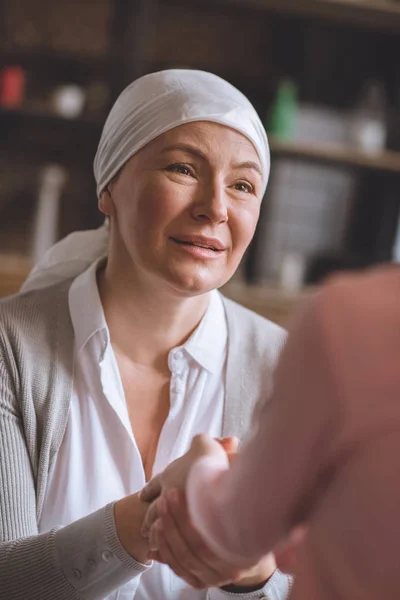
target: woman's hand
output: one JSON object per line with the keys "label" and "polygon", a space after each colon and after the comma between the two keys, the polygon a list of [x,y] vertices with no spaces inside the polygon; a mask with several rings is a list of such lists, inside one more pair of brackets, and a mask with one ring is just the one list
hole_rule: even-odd
{"label": "woman's hand", "polygon": [[124,548],[134,559],[140,563],[145,564],[149,561],[149,546],[148,539],[143,538],[141,534],[141,528],[145,518],[147,507],[146,503],[141,502],[137,493],[125,497],[118,501],[114,505],[114,516],[116,529],[119,540]]}
{"label": "woman's hand", "polygon": [[[149,508],[143,525],[142,532],[143,536],[147,537],[152,526],[159,516],[161,496],[166,494],[171,490],[175,490],[185,492],[187,479],[191,468],[194,462],[203,456],[213,457],[217,460],[226,461],[227,455],[237,452],[238,442],[237,438],[227,438],[224,440],[218,441],[206,435],[201,434],[194,437],[190,449],[185,455],[171,463],[163,472],[153,478],[143,489],[138,496],[142,502],[152,503]],[[159,497],[160,501],[154,501]]]}
{"label": "woman's hand", "polygon": [[307,533],[307,525],[298,525],[291,532],[286,542],[280,550],[276,551],[276,560],[278,568],[283,572],[295,575],[297,564],[299,551],[304,543]]}
{"label": "woman's hand", "polygon": [[150,553],[149,557],[167,565],[180,577],[193,587],[197,589],[229,585],[234,584],[236,588],[247,591],[252,588],[260,588],[271,577],[276,567],[273,555],[268,555],[250,569],[242,570],[215,554],[205,543],[193,524],[188,513],[184,492],[187,477],[193,462],[202,456],[214,456],[221,459],[221,450],[225,453],[230,463],[236,458],[239,441],[235,438],[226,438],[217,442],[205,436],[196,436],[187,454],[170,465],[164,472],[157,476],[145,487],[140,496],[143,501],[151,502],[143,531],[149,538]]}
{"label": "woman's hand", "polygon": [[248,569],[242,570],[213,552],[206,544],[194,526],[188,513],[184,494],[172,489],[160,499],[160,514],[150,532],[149,546],[151,551],[149,557],[169,566],[177,576],[185,580],[188,584],[197,589],[228,586],[227,591],[246,592],[261,588],[272,575],[276,568],[275,560],[272,554],[262,558],[260,562]]}

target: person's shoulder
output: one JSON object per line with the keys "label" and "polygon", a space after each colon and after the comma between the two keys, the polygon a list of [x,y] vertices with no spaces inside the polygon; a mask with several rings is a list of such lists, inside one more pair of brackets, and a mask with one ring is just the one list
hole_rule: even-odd
{"label": "person's shoulder", "polygon": [[17,293],[0,299],[0,323],[4,332],[8,329],[17,330],[21,327],[29,329],[37,323],[41,323],[44,327],[46,322],[51,322],[56,316],[58,312],[65,313],[68,308],[68,293],[71,281],[67,280],[48,287],[30,291]]}

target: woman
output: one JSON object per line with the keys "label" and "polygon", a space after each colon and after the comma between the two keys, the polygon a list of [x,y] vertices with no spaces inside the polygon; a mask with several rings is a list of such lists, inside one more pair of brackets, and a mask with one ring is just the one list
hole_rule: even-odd
{"label": "woman", "polygon": [[277,571],[270,555],[243,571],[211,552],[192,529],[202,560],[187,554],[198,575],[191,579],[184,564],[180,574],[199,588],[205,579],[230,584],[226,590],[195,591],[163,565],[148,563],[148,543],[140,533],[147,506],[137,496],[147,480],[187,450],[193,436],[203,431],[215,437],[246,434],[254,402],[266,395],[285,335],[280,328],[223,298],[216,290],[232,276],[252,238],[269,174],[269,151],[264,129],[253,107],[240,92],[216,76],[198,71],[172,70],[145,76],[132,84],[119,96],[106,121],[94,165],[100,209],[107,217],[108,225],[96,232],[74,234],[56,246],[32,274],[20,295],[2,301],[0,308],[0,506],[0,596],[8,600],[37,599],[66,600],[104,598],[126,600],[223,598],[232,592],[247,598],[251,590],[277,600],[285,597],[290,580]]}
{"label": "woman", "polygon": [[275,386],[270,403],[264,406],[260,415],[258,431],[229,470],[226,455],[215,441],[204,436],[195,439],[187,456],[179,459],[153,480],[140,496],[147,501],[163,492],[161,498],[150,507],[145,532],[151,524],[151,547],[164,562],[174,567],[174,515],[183,508],[177,490],[186,490],[189,513],[204,539],[218,554],[244,568],[285,539],[293,528],[303,523],[302,539],[298,554],[292,600],[397,600],[400,596],[400,520],[398,516],[400,501],[400,319],[399,315],[400,293],[399,267],[390,267],[355,276],[342,276],[327,285],[304,311],[293,328],[277,369]]}

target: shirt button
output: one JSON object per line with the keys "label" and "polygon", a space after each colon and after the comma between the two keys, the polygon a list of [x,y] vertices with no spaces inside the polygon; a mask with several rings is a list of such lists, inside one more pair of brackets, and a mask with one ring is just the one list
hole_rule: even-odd
{"label": "shirt button", "polygon": [[72,572],[73,576],[77,579],[80,579],[82,576],[82,574],[80,570],[75,568],[75,569],[72,570]]}
{"label": "shirt button", "polygon": [[103,551],[101,556],[104,562],[110,562],[112,558],[112,555],[110,551]]}
{"label": "shirt button", "polygon": [[174,360],[175,362],[179,362],[183,360],[183,352],[181,350],[174,352]]}

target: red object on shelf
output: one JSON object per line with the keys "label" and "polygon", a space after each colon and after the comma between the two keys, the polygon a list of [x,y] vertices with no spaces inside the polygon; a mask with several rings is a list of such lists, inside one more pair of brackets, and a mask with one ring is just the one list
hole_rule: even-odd
{"label": "red object on shelf", "polygon": [[4,68],[0,73],[0,105],[7,108],[17,108],[21,106],[23,102],[25,90],[25,74],[23,69],[18,66],[10,66]]}

